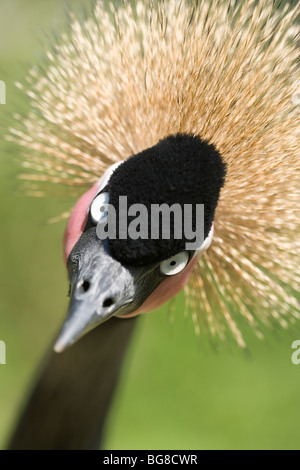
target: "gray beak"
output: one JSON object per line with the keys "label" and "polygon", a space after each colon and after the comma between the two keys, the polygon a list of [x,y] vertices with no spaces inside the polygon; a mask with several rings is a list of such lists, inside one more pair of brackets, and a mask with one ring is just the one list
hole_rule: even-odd
{"label": "gray beak", "polygon": [[83,233],[71,253],[68,260],[68,268],[70,283],[70,301],[66,319],[53,348],[57,352],[61,352],[89,331],[115,315],[126,315],[137,309],[160,282],[156,277],[152,269],[124,267],[110,255],[109,251],[96,236],[95,229],[92,228]]}

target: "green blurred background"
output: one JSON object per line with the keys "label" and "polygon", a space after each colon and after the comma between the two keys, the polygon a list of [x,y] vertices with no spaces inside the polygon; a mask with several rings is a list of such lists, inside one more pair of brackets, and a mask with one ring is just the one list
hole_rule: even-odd
{"label": "green blurred background", "polygon": [[[190,318],[184,320],[182,295],[176,301],[175,322],[169,322],[168,308],[164,308],[141,319],[127,357],[122,377],[107,424],[105,449],[239,449],[268,448],[299,449],[300,407],[300,366],[291,364],[292,339],[300,339],[299,327],[288,333],[279,332],[277,338],[271,337],[262,342],[249,337],[251,356],[235,349],[215,352],[208,348],[205,341],[197,341]],[[0,339],[5,341],[7,349],[7,365],[0,365],[0,449],[5,447],[19,409],[33,380],[36,368],[64,318],[67,304],[67,280],[62,258],[62,238],[65,223],[47,224],[48,219],[70,208],[75,201],[52,198],[40,199],[22,197],[15,178],[19,168],[4,139],[5,129],[9,124],[11,113],[24,110],[26,103],[14,86],[14,82],[23,78],[28,65],[35,63],[43,56],[42,31],[60,30],[66,19],[64,2],[60,0],[0,0],[0,79],[7,83],[7,105],[0,105],[1,128],[0,157],[1,180],[0,189],[0,253]],[[72,6],[75,10],[90,2],[72,1]]]}

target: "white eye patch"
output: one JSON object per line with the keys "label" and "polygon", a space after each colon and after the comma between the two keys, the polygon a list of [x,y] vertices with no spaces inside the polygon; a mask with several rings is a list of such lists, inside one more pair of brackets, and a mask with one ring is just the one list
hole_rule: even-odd
{"label": "white eye patch", "polygon": [[101,177],[98,182],[99,188],[99,192],[106,186],[110,179],[112,175],[117,168],[123,161],[120,161],[110,166]]}
{"label": "white eye patch", "polygon": [[113,173],[119,165],[124,162],[121,161],[114,164],[109,167],[101,177],[98,182],[99,189],[98,194],[95,198],[92,203],[88,211],[90,211],[91,217],[94,223],[104,222],[107,218],[107,205],[109,202],[109,193],[103,193],[99,194],[99,193],[108,183]]}
{"label": "white eye patch", "polygon": [[199,249],[195,252],[195,255],[197,255],[201,254],[207,250],[211,244],[213,239],[214,231],[214,224],[213,222],[210,231],[208,235],[205,239],[203,243]]}

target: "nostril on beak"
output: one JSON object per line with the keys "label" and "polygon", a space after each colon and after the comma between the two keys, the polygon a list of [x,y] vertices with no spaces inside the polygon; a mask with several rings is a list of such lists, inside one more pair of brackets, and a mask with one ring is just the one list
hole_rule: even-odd
{"label": "nostril on beak", "polygon": [[89,290],[90,286],[90,282],[86,280],[83,280],[81,284],[79,286],[79,290],[83,293],[87,292]]}
{"label": "nostril on beak", "polygon": [[110,297],[106,299],[105,299],[103,303],[103,308],[105,308],[109,307],[114,304],[114,299]]}

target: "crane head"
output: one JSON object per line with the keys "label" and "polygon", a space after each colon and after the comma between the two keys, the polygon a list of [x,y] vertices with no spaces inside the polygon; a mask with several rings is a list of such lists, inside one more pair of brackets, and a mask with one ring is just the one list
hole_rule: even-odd
{"label": "crane head", "polygon": [[160,141],[156,145],[111,166],[94,186],[79,199],[72,213],[65,232],[64,247],[70,286],[70,299],[67,317],[54,347],[56,352],[61,352],[90,330],[113,316],[126,318],[153,310],[172,298],[184,287],[198,258],[209,246],[213,238],[214,216],[221,189],[225,180],[226,166],[215,147],[196,136],[176,133]]}

